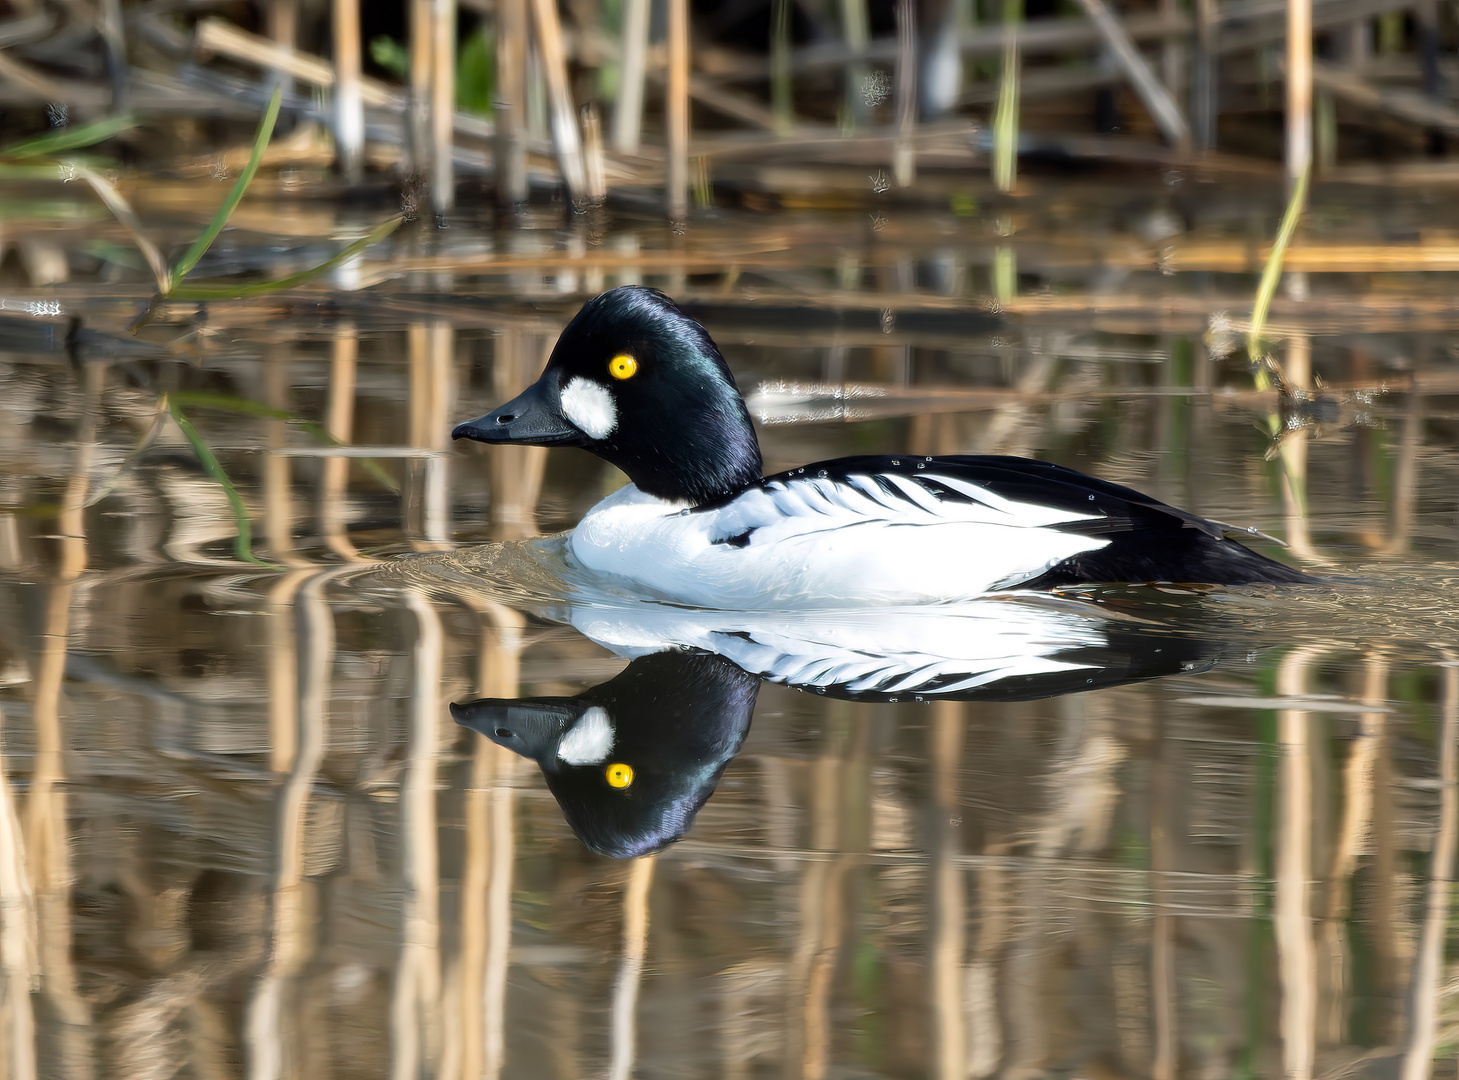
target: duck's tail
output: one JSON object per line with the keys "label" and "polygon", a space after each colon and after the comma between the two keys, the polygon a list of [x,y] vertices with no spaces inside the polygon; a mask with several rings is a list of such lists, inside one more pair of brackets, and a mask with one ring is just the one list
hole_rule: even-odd
{"label": "duck's tail", "polygon": [[1059,529],[1107,540],[1104,547],[1070,557],[1019,588],[1055,587],[1074,584],[1124,582],[1168,582],[1225,585],[1256,584],[1314,584],[1321,579],[1249,549],[1230,534],[1278,541],[1253,530],[1242,529],[1179,509],[1132,489],[1049,463],[1005,457],[955,459],[975,465],[985,486],[1007,497],[1066,508],[1095,510],[1099,516],[1059,525]]}
{"label": "duck's tail", "polygon": [[1162,527],[1156,526],[1107,535],[1110,543],[1099,550],[1081,553],[1061,562],[1031,581],[1020,584],[1020,588],[1042,589],[1088,583],[1139,582],[1197,583],[1218,585],[1275,584],[1315,584],[1321,579],[1253,551],[1235,540],[1190,527]]}

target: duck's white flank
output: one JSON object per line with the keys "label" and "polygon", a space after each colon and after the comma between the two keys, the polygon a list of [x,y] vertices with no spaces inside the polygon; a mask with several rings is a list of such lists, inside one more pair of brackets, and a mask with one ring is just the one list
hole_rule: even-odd
{"label": "duck's white flank", "polygon": [[563,413],[575,426],[594,439],[605,439],[617,426],[617,410],[611,391],[603,385],[581,377],[574,377],[562,390],[560,396],[560,406]]}
{"label": "duck's white flank", "polygon": [[606,760],[613,747],[614,739],[614,729],[608,714],[602,707],[594,706],[588,709],[562,738],[557,749],[557,757],[568,765],[585,765],[598,764]]}
{"label": "duck's white flank", "polygon": [[[1066,558],[1107,546],[1108,540],[1060,530],[1059,525],[1101,517],[1010,500],[968,481],[930,470],[913,475],[855,473],[843,479],[807,475],[754,487],[719,509],[687,512],[687,505],[653,498],[629,484],[592,508],[571,536],[572,552],[589,570],[623,576],[677,601],[707,607],[755,610],[947,601],[970,598],[1030,580]],[[959,493],[970,501],[946,500],[923,480]]]}

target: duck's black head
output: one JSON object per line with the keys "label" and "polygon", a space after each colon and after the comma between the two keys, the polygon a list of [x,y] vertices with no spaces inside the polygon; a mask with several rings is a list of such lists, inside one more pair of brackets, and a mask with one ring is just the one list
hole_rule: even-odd
{"label": "duck's black head", "polygon": [[613,857],[631,857],[656,851],[684,835],[746,737],[760,681],[720,656],[674,650],[640,657],[611,681],[589,689],[577,698],[486,699],[450,706],[455,721],[538,763],[573,832],[594,852]]}
{"label": "duck's black head", "polygon": [[589,450],[621,469],[642,491],[660,498],[701,503],[744,489],[761,478],[761,457],[749,415],[726,363],[708,333],[661,292],[638,286],[625,286],[605,292],[587,303],[564,329],[539,380],[519,396],[482,417],[456,426],[452,436],[490,443],[578,446]]}

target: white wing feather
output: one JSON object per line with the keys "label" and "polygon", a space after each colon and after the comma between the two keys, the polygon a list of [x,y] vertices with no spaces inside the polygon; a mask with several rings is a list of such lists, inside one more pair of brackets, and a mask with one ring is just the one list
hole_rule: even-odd
{"label": "white wing feather", "polygon": [[[971,598],[1028,580],[1068,557],[1105,546],[1108,540],[1058,530],[1057,525],[1100,517],[1010,500],[967,481],[930,470],[924,475],[854,474],[843,480],[817,476],[779,480],[750,490],[719,509],[689,512],[686,506],[652,498],[630,484],[591,509],[571,537],[571,551],[584,566],[596,572],[621,576],[682,604],[729,609],[791,609],[862,604],[924,603]],[[970,501],[943,499],[924,480],[957,492]]]}

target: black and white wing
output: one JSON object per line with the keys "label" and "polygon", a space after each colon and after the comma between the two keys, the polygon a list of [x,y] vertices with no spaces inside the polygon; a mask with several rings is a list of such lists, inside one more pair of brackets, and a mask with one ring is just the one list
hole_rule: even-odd
{"label": "black and white wing", "polygon": [[[1044,588],[1083,583],[1168,581],[1212,584],[1299,583],[1313,580],[1300,571],[1255,553],[1227,536],[1234,528],[1167,505],[1140,492],[1049,463],[1014,457],[984,456],[905,457],[871,456],[836,459],[769,477],[762,484],[768,503],[785,516],[825,519],[828,531],[856,520],[906,521],[909,525],[935,521],[975,521],[1022,530],[1007,558],[1010,573],[994,587]],[[774,532],[774,517],[742,497],[724,508],[739,504],[749,512],[743,522],[726,512],[721,543],[749,546],[755,543],[757,526]],[[1077,550],[1037,567],[1018,555],[1022,549],[1044,554],[1039,536],[1058,536]]]}

